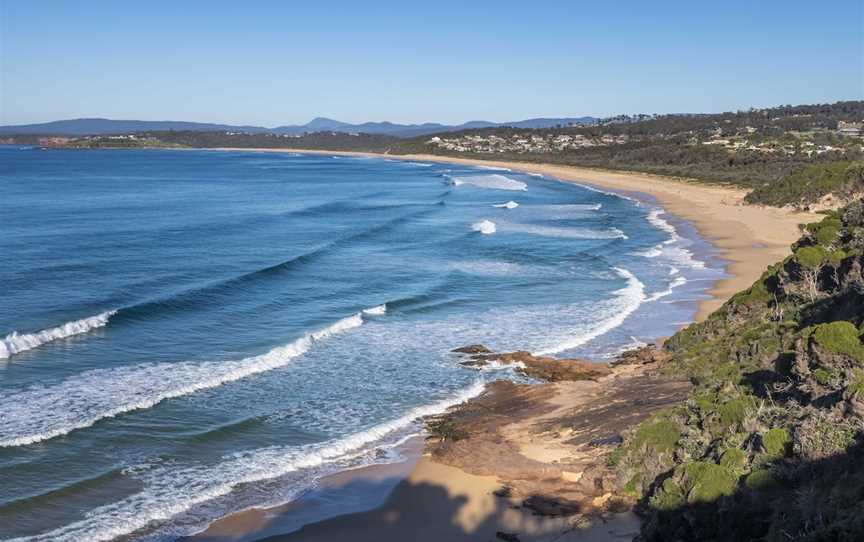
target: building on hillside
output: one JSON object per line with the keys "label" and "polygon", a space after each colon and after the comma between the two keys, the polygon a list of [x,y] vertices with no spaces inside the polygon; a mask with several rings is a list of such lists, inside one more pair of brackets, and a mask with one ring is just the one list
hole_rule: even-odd
{"label": "building on hillside", "polygon": [[864,122],[851,122],[839,121],[838,124],[837,132],[842,135],[858,137],[864,133]]}

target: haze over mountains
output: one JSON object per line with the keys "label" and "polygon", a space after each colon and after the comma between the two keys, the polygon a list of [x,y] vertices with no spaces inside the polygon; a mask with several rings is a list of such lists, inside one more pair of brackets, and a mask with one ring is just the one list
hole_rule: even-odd
{"label": "haze over mountains", "polygon": [[458,125],[448,125],[437,123],[409,124],[399,124],[385,121],[353,124],[322,117],[318,117],[305,124],[299,125],[286,125],[269,128],[264,127],[178,121],[161,121],[119,120],[95,118],[64,120],[34,124],[0,126],[0,134],[30,134],[76,136],[114,134],[135,132],[172,130],[179,131],[229,131],[255,133],[298,134],[326,131],[349,133],[384,134],[401,137],[411,137],[443,132],[490,127],[507,126],[521,128],[542,128],[575,124],[589,124],[599,119],[589,116],[572,118],[535,118],[518,121],[498,123],[485,121],[471,121]]}

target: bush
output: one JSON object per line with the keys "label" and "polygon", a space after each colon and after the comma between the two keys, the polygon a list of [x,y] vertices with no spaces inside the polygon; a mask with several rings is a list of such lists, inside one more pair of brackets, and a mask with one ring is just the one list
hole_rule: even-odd
{"label": "bush", "polygon": [[682,480],[681,485],[687,495],[688,502],[709,502],[714,501],[723,496],[731,496],[737,488],[738,476],[729,470],[717,464],[705,461],[696,461],[681,465],[675,469],[675,477]]}
{"label": "bush", "polygon": [[762,438],[762,443],[767,455],[771,458],[781,458],[787,455],[790,450],[792,440],[787,430],[782,428],[772,428]]}
{"label": "bush", "polygon": [[850,322],[844,320],[818,325],[813,335],[818,345],[832,352],[846,355],[854,359],[860,363],[864,363],[864,347],[860,342],[858,329]]}
{"label": "bush", "polygon": [[746,469],[748,462],[746,453],[740,449],[736,448],[730,448],[723,453],[720,460],[720,465],[730,471],[740,474]]}
{"label": "bush", "polygon": [[751,489],[762,490],[771,488],[775,483],[775,478],[769,469],[768,468],[755,470],[748,475],[745,480],[745,485]]}
{"label": "bush", "polygon": [[659,453],[670,453],[674,450],[681,435],[681,431],[678,425],[670,419],[660,419],[659,420],[642,424],[637,431],[633,443],[635,448],[645,447]]}
{"label": "bush", "polygon": [[809,246],[807,247],[802,247],[795,251],[796,260],[805,267],[810,268],[815,268],[823,264],[828,259],[828,252],[822,246]]}

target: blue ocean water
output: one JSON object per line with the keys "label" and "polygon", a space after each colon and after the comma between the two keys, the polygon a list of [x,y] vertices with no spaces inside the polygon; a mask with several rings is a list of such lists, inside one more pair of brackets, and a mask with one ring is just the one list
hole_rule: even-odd
{"label": "blue ocean water", "polygon": [[507,369],[473,370],[460,365],[450,349],[478,342],[497,350],[524,349],[551,355],[605,359],[629,346],[669,334],[692,318],[706,288],[722,274],[721,264],[693,230],[652,203],[538,176],[499,169],[391,160],[281,153],[153,150],[49,150],[0,145],[0,421],[0,540],[168,540],[199,530],[215,518],[246,507],[287,502],[312,487],[321,476],[353,466],[394,460],[393,447],[419,430],[417,419],[481,392],[484,381],[517,377]]}

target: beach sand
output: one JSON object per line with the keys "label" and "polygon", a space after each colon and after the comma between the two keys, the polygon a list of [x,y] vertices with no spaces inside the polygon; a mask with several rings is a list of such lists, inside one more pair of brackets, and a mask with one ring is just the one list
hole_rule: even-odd
{"label": "beach sand", "polygon": [[[575,529],[571,518],[535,516],[532,512],[494,494],[502,485],[495,476],[481,476],[435,461],[428,455],[421,455],[422,443],[404,450],[410,460],[399,465],[368,466],[324,479],[321,486],[328,495],[351,494],[351,487],[363,487],[367,495],[389,495],[373,503],[370,511],[344,506],[344,513],[306,524],[298,530],[297,522],[315,515],[303,499],[275,509],[246,511],[224,518],[193,539],[197,541],[244,541],[248,540],[295,541],[483,541],[506,540],[497,533],[517,533],[520,541],[593,541],[630,540],[639,530],[639,519],[631,512],[607,514]],[[621,193],[642,193],[653,197],[668,212],[692,223],[703,237],[712,243],[728,263],[728,278],[718,281],[709,292],[712,298],[701,303],[696,318],[700,321],[725,302],[731,295],[750,286],[768,266],[789,254],[789,245],[800,236],[798,225],[818,220],[821,216],[781,209],[742,205],[746,190],[658,176],[555,165],[467,159],[427,155],[385,155],[293,149],[222,149],[244,151],[295,152],[385,157],[395,159],[491,166],[544,175]],[[531,461],[545,461],[565,479],[574,473],[561,474],[557,452],[561,444],[558,438],[544,438],[537,432],[535,419],[523,419],[509,425],[505,436],[518,444],[519,452]],[[588,383],[572,383],[578,387],[547,398],[547,404],[578,408],[581,395],[598,398],[598,403],[606,404],[607,387],[578,389]],[[582,414],[592,420],[596,413],[586,405]],[[628,423],[637,423],[637,413],[630,409]],[[608,413],[613,422],[617,413]]]}

